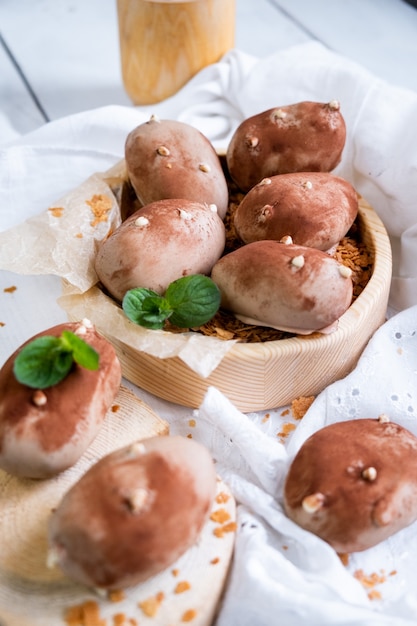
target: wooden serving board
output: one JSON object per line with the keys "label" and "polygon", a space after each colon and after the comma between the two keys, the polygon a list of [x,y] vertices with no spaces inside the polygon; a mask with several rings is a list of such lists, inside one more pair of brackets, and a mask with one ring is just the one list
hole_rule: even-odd
{"label": "wooden serving board", "polygon": [[0,470],[0,626],[113,626],[158,625],[179,624],[184,617],[194,625],[210,625],[221,594],[233,549],[234,532],[227,532],[226,524],[235,521],[235,507],[233,499],[222,482],[218,482],[218,491],[223,494],[214,505],[215,515],[207,524],[198,544],[181,557],[172,568],[142,584],[110,597],[100,596],[97,592],[71,581],[57,568],[47,568],[47,524],[52,509],[57,506],[65,492],[101,457],[136,440],[158,435],[169,435],[168,425],[128,389],[122,387],[96,439],[76,465],[54,478],[47,480],[18,479]]}

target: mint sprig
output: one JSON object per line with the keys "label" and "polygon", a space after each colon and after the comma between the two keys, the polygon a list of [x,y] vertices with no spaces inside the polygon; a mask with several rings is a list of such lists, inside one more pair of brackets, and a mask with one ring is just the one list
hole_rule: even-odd
{"label": "mint sprig", "polygon": [[67,376],[74,362],[89,370],[97,370],[99,366],[99,356],[95,349],[71,331],[65,329],[59,337],[44,335],[33,340],[21,349],[15,359],[13,367],[14,375],[20,383],[35,389],[44,389],[57,384]]}
{"label": "mint sprig", "polygon": [[142,288],[135,288],[126,292],[122,302],[122,307],[127,317],[135,323],[150,329],[162,329],[167,319],[173,324],[181,328],[187,328],[198,327],[210,320],[219,309],[221,297],[219,288],[209,277],[199,274],[182,277],[170,283],[163,297],[150,289]]}

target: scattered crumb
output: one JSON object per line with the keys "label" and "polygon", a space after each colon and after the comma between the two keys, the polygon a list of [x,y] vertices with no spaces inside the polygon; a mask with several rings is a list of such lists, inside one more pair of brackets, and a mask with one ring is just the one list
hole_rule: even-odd
{"label": "scattered crumb", "polygon": [[4,327],[6,324],[4,322],[0,322],[0,327]]}
{"label": "scattered crumb", "polygon": [[220,504],[221,503],[225,503],[230,499],[230,495],[224,492],[221,492],[217,494],[215,498],[216,502]]}
{"label": "scattered crumb", "polygon": [[351,556],[347,553],[339,553],[338,555],[341,561],[344,566],[348,566],[349,562],[349,557]]}
{"label": "scattered crumb", "polygon": [[189,590],[191,587],[190,583],[187,581],[180,581],[176,586],[174,592],[175,594],[179,594]]}
{"label": "scattered crumb", "polygon": [[190,427],[195,427],[196,425],[196,420],[194,419],[190,419],[188,423]]}
{"label": "scattered crumb", "polygon": [[4,293],[12,293],[16,291],[17,289],[17,287],[13,285],[9,287],[7,287],[3,289]]}
{"label": "scattered crumb", "polygon": [[67,626],[106,626],[106,621],[101,618],[100,615],[99,607],[96,601],[90,600],[92,601],[87,601],[82,604],[71,607],[66,610],[64,618]]}
{"label": "scattered crumb", "polygon": [[190,622],[196,617],[197,613],[194,609],[188,609],[182,616],[181,621],[184,622]]}
{"label": "scattered crumb", "polygon": [[123,601],[126,597],[125,592],[122,590],[114,590],[109,592],[108,597],[108,598],[111,602],[115,602],[115,603]]}
{"label": "scattered crumb", "polygon": [[218,557],[213,557],[215,558],[211,559],[210,564],[214,565],[219,563],[220,562],[220,558]]}
{"label": "scattered crumb", "polygon": [[116,404],[114,404],[113,406],[112,404],[111,411],[114,413],[118,412],[120,409],[120,405]]}
{"label": "scattered crumb", "polygon": [[300,396],[292,401],[291,405],[291,409],[294,419],[298,420],[302,419],[309,408],[315,399],[315,396]]}
{"label": "scattered crumb", "polygon": [[290,433],[294,430],[295,430],[296,426],[295,424],[288,422],[289,423],[284,423],[281,430],[277,435],[279,437],[283,439],[284,439],[289,436]]}
{"label": "scattered crumb", "polygon": [[151,597],[143,601],[138,604],[139,607],[146,616],[150,617],[154,617],[157,613],[162,602],[164,598],[164,593],[160,592],[155,596]]}
{"label": "scattered crumb", "polygon": [[374,589],[367,594],[369,599],[372,600],[377,600],[382,598],[381,593],[378,591]]}
{"label": "scattered crumb", "polygon": [[287,545],[282,545],[282,550],[287,551],[289,549]]}
{"label": "scattered crumb", "polygon": [[212,512],[210,516],[210,519],[215,522],[218,523],[222,524],[230,520],[230,516],[229,512],[225,509],[216,509],[218,510]]}
{"label": "scattered crumb", "polygon": [[51,213],[52,216],[57,218],[61,218],[64,212],[64,208],[62,207],[52,207],[47,210]]}
{"label": "scattered crumb", "polygon": [[177,569],[173,569],[172,571],[172,575],[175,577],[177,577],[179,574],[179,570]]}
{"label": "scattered crumb", "polygon": [[268,413],[266,413],[262,420],[262,424],[263,423],[267,422],[270,418],[270,414]]}
{"label": "scattered crumb", "polygon": [[93,221],[91,223],[92,228],[96,226],[101,222],[106,222],[108,219],[108,214],[112,207],[112,202],[110,198],[104,194],[95,194],[90,200],[86,200],[86,204],[90,207],[93,213],[94,217]]}
{"label": "scattered crumb", "polygon": [[290,414],[290,410],[288,408],[286,409],[281,412],[281,416],[284,417]]}
{"label": "scattered crumb", "polygon": [[236,522],[231,522],[224,524],[221,526],[216,527],[213,531],[214,535],[219,538],[223,537],[225,533],[231,532],[235,532],[237,530],[237,526]]}
{"label": "scattered crumb", "polygon": [[187,436],[187,438],[192,439],[192,435],[190,432]]}
{"label": "scattered crumb", "polygon": [[81,233],[77,233],[75,236],[75,238],[83,239],[81,238],[83,238],[83,234]]}

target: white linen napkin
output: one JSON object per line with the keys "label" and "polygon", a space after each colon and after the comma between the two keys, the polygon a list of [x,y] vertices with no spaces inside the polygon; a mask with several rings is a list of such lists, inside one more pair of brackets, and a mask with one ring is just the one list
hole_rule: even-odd
{"label": "white linen napkin", "polygon": [[[294,525],[284,514],[280,505],[283,479],[291,457],[309,434],[330,421],[385,413],[416,432],[417,321],[417,213],[414,196],[417,186],[417,94],[380,81],[361,67],[313,42],[277,53],[266,59],[257,59],[234,50],[219,63],[204,69],[174,97],[155,106],[137,108],[110,106],[60,119],[0,147],[0,232],[0,323],[0,366],[16,346],[35,332],[66,319],[55,303],[60,284],[57,276],[31,276],[33,261],[27,249],[26,276],[15,275],[18,251],[6,257],[1,252],[10,228],[18,228],[22,221],[34,217],[95,172],[107,170],[122,157],[126,134],[153,114],[190,123],[206,134],[217,147],[225,147],[238,123],[248,116],[269,108],[308,99],[320,101],[340,100],[348,132],[343,158],[335,173],[348,178],[381,216],[393,244],[394,268],[389,312],[401,311],[376,332],[353,374],[322,392],[291,436],[282,443],[277,435],[286,419],[283,406],[260,414],[243,415],[216,390],[211,388],[198,412],[165,402],[135,387],[135,392],[171,424],[171,431],[190,435],[189,418],[197,420],[192,435],[210,447],[222,474],[240,503],[235,559],[217,626],[323,625],[328,624],[372,626],[414,624],[417,618],[417,594],[413,588],[414,564],[417,558],[417,534],[415,524],[369,551],[353,556],[345,567],[329,545]],[[361,569],[367,574],[380,573],[380,598],[372,601],[353,572]]]}

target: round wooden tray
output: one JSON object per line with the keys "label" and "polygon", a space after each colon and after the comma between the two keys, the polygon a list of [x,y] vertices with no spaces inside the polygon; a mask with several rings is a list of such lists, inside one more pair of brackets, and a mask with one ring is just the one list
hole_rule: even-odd
{"label": "round wooden tray", "polygon": [[[193,626],[210,626],[222,592],[233,550],[235,523],[235,502],[223,481],[218,480],[218,494],[213,506],[212,518],[207,523],[197,544],[185,553],[172,567],[142,584],[106,598],[98,595],[95,591],[71,581],[57,568],[47,568],[47,524],[52,509],[76,480],[99,458],[113,450],[143,438],[159,435],[168,435],[168,424],[157,416],[150,408],[125,387],[121,389],[96,439],[76,465],[50,480],[27,480],[16,478],[0,470],[0,626],[48,626],[121,623],[160,626],[170,623],[181,623],[183,616],[193,616]],[[115,620],[117,615],[124,615],[127,621]]]}
{"label": "round wooden tray", "polygon": [[363,241],[374,257],[373,274],[364,290],[340,319],[337,331],[328,335],[316,334],[260,343],[236,344],[207,379],[194,372],[178,357],[161,359],[137,350],[113,334],[110,328],[103,332],[114,345],[122,364],[124,376],[133,383],[161,398],[183,405],[195,408],[199,406],[208,387],[215,386],[222,392],[243,412],[266,410],[288,404],[296,397],[317,394],[331,383],[347,375],[354,367],[361,353],[374,331],[384,322],[391,280],[392,265],[390,244],[385,228],[374,210],[364,199],[360,199],[358,221]]}

